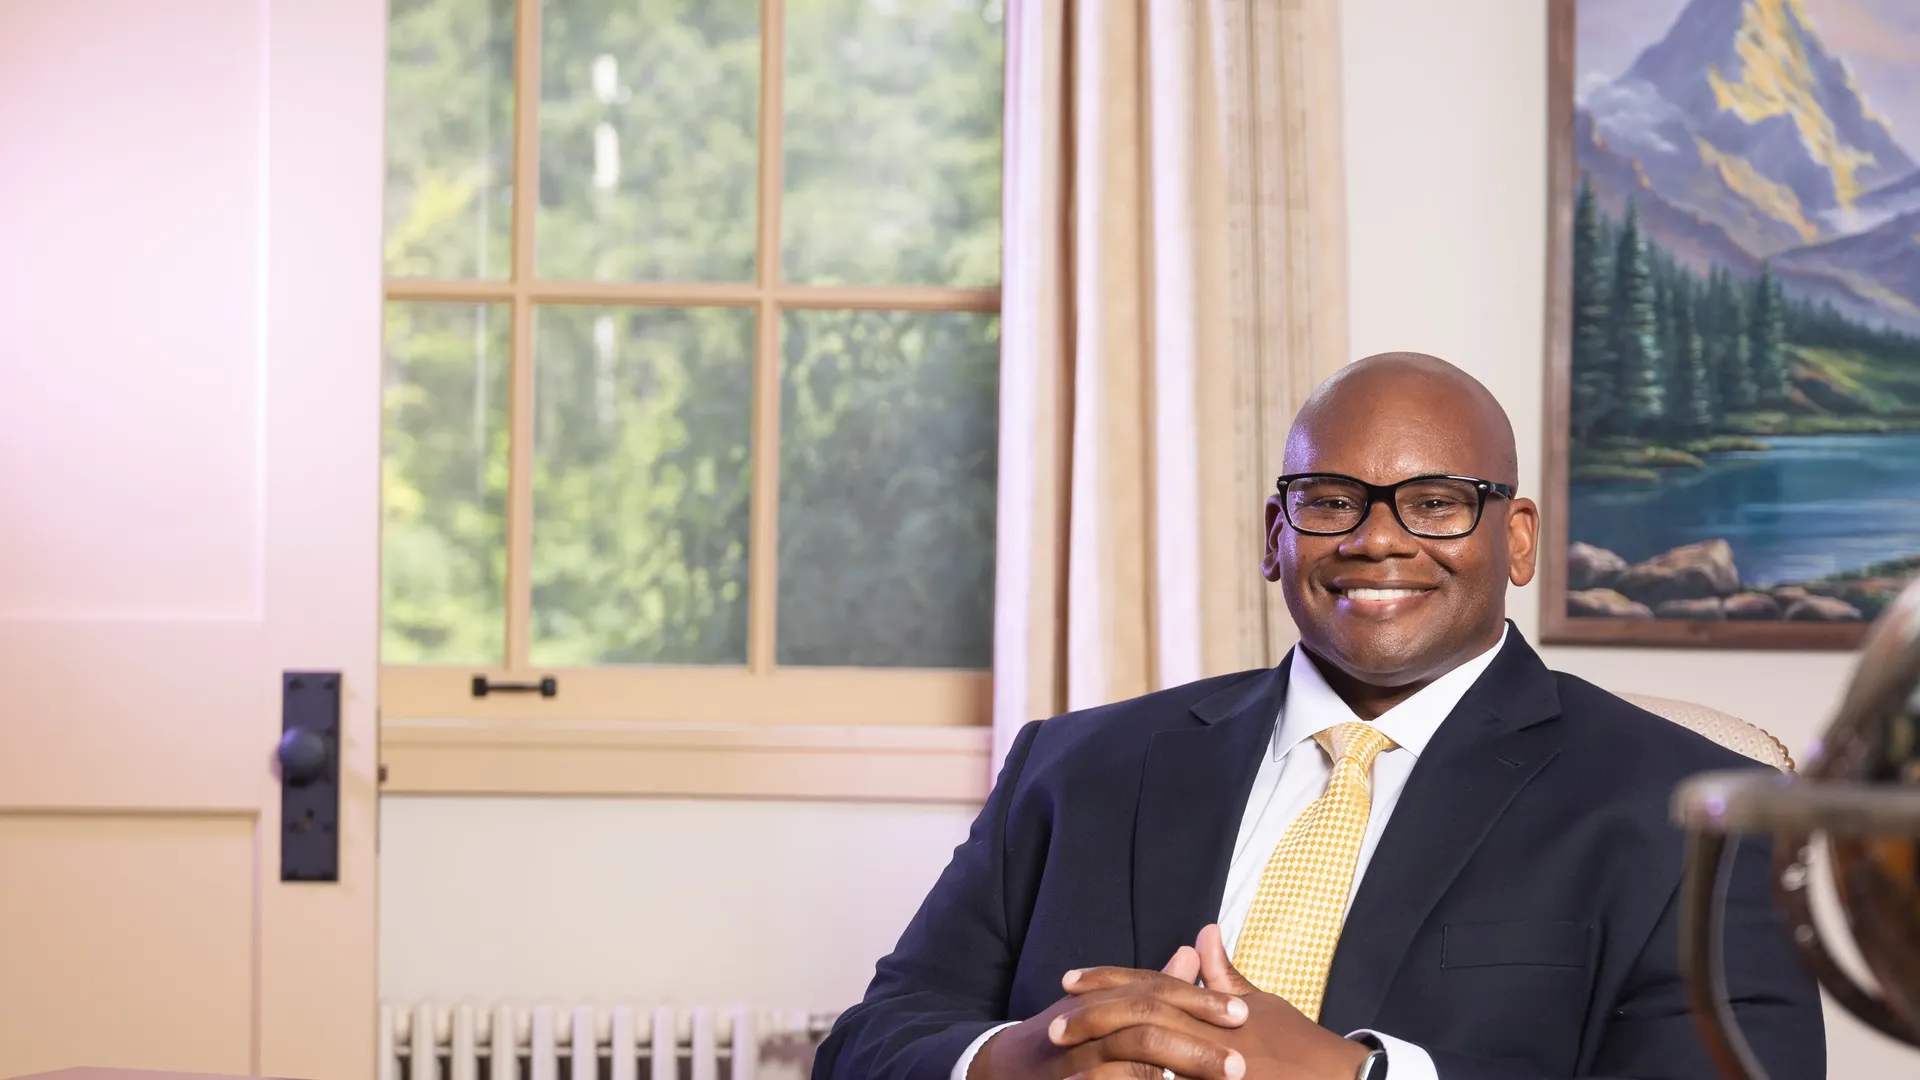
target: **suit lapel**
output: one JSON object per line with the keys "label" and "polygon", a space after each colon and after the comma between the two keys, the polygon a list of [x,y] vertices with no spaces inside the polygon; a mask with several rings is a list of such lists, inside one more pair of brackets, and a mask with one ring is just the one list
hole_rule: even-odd
{"label": "suit lapel", "polygon": [[1160,969],[1180,945],[1192,944],[1200,928],[1217,920],[1233,849],[1252,783],[1270,742],[1284,696],[1289,657],[1274,668],[1230,687],[1191,707],[1195,724],[1157,733],[1148,745],[1135,825],[1132,889],[1136,967]]}
{"label": "suit lapel", "polygon": [[1541,723],[1559,715],[1554,677],[1517,632],[1510,628],[1507,644],[1440,727],[1411,774],[1366,871],[1342,931],[1323,1004],[1320,1023],[1339,1033],[1370,1026],[1412,941],[1440,899],[1516,795],[1559,752],[1555,726]]}

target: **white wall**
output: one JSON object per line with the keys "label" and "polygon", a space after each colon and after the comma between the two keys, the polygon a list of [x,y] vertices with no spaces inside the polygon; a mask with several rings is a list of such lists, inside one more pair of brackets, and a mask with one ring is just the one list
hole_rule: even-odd
{"label": "white wall", "polygon": [[973,820],[972,807],[659,799],[386,797],[381,803],[381,994],[386,1000],[614,1000],[837,1010],[860,998],[876,959],[887,952]]}
{"label": "white wall", "polygon": [[[1399,348],[1435,353],[1464,367],[1488,385],[1510,412],[1518,435],[1522,486],[1537,494],[1542,467],[1544,290],[1546,209],[1546,3],[1536,0],[1342,0],[1347,190],[1350,227],[1351,345],[1355,357]],[[1561,647],[1542,649],[1549,665],[1611,688],[1701,701],[1759,723],[1799,752],[1823,728],[1852,664],[1850,655]],[[1832,1076],[1902,1075],[1916,1060],[1828,1005]],[[1510,614],[1531,639],[1538,628],[1539,590],[1532,587],[1511,596]]]}

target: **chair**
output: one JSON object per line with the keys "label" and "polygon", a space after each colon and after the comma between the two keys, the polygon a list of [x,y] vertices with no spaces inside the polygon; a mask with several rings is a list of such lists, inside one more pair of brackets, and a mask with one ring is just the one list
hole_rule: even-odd
{"label": "chair", "polygon": [[1794,772],[1794,763],[1785,745],[1765,730],[1729,714],[1692,702],[1647,695],[1622,693],[1617,695],[1630,703],[1698,733],[1731,750],[1789,773]]}

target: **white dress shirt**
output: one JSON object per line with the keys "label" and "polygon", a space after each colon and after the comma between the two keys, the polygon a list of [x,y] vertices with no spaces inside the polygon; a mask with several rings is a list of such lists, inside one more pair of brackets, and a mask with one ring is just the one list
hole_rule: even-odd
{"label": "white dress shirt", "polygon": [[[1268,754],[1263,757],[1251,789],[1233,850],[1218,918],[1227,951],[1231,955],[1269,857],[1296,817],[1325,791],[1332,762],[1312,737],[1321,731],[1359,719],[1330,686],[1303,649],[1292,650],[1286,697]],[[1442,676],[1372,721],[1396,745],[1375,758],[1370,779],[1371,811],[1346,902],[1349,908],[1413,767],[1444,720],[1496,656],[1506,638],[1505,630],[1495,646]],[[1367,1029],[1349,1035],[1371,1034],[1385,1048],[1392,1080],[1439,1080],[1430,1055],[1419,1046]],[[949,1080],[963,1080],[976,1053],[992,1035],[1012,1024],[1002,1024],[982,1034],[957,1060]]]}

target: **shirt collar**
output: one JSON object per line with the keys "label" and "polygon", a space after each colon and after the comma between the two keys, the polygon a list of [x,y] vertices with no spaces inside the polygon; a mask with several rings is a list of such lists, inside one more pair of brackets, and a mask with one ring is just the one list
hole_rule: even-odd
{"label": "shirt collar", "polygon": [[[1452,669],[1374,720],[1372,725],[1417,759],[1439,727],[1503,647],[1511,627],[1503,627],[1501,638],[1493,647]],[[1282,758],[1294,747],[1328,728],[1360,720],[1334,690],[1304,649],[1297,646],[1292,650],[1285,702],[1273,737],[1272,752],[1275,761]]]}

